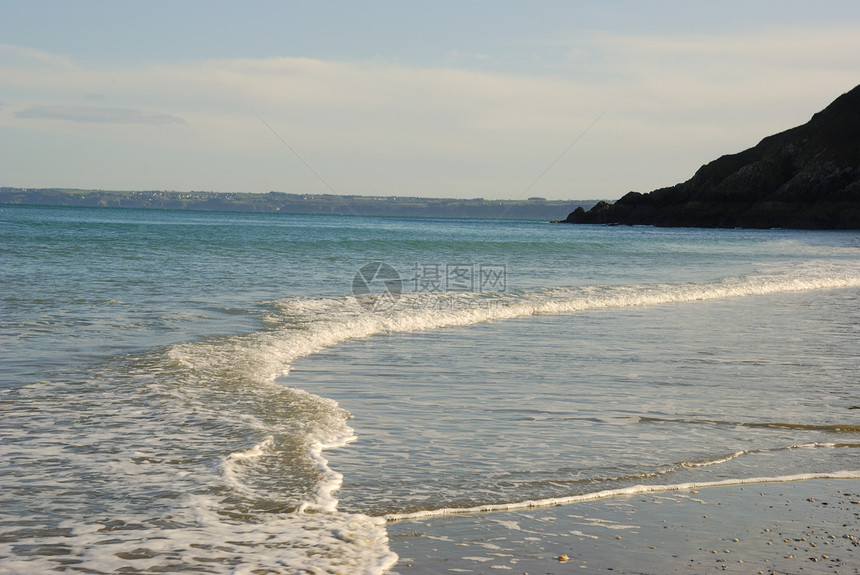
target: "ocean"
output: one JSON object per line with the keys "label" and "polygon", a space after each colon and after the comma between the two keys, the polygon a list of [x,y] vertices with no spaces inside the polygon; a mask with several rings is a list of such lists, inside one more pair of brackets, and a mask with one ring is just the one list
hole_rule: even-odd
{"label": "ocean", "polygon": [[860,477],[860,240],[858,232],[574,226],[527,221],[421,219],[20,206],[4,205],[0,215],[0,572],[378,573],[403,571],[402,542],[423,521],[461,516],[490,525],[499,512],[554,506],[575,510],[581,502],[619,495],[769,480]]}

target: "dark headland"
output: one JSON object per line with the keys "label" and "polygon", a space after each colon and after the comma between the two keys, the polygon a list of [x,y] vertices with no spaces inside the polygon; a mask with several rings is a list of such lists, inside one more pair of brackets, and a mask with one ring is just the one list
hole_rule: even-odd
{"label": "dark headland", "polygon": [[860,85],[814,115],[808,123],[765,138],[756,146],[739,153],[723,156],[703,166],[686,182],[645,193],[630,192],[614,203],[600,202],[589,210],[577,207],[563,223],[650,225],[667,227],[780,228],[813,229],[860,229]]}

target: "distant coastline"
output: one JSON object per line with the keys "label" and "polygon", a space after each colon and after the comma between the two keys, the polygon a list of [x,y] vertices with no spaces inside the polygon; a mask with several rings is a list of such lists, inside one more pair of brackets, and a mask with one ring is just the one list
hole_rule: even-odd
{"label": "distant coastline", "polygon": [[324,194],[295,194],[278,192],[260,193],[228,193],[204,191],[119,191],[48,188],[43,189],[2,187],[0,191],[0,204],[14,204],[124,208],[316,214],[497,219],[552,220],[579,207],[588,209],[597,204],[598,200],[571,201],[551,200],[535,197],[523,200],[487,200],[482,198],[466,199],[344,195]]}

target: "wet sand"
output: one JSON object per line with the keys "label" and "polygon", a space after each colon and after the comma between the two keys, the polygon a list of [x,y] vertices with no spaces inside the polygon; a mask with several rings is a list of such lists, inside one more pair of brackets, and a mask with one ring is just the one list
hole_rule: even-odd
{"label": "wet sand", "polygon": [[833,479],[711,487],[684,491],[630,495],[552,507],[510,512],[474,514],[389,523],[390,546],[401,558],[391,572],[400,574],[507,573],[536,575],[577,573],[690,574],[717,572],[744,574],[797,573],[860,574],[860,479]]}

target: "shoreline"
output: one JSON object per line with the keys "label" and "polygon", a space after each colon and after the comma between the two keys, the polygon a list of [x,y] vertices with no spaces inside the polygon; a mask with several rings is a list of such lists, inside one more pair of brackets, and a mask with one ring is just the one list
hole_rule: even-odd
{"label": "shoreline", "polygon": [[860,574],[860,478],[810,479],[789,482],[744,484],[737,483],[659,492],[642,492],[547,507],[468,515],[452,515],[394,522],[388,525],[390,548],[401,557],[390,573],[402,574],[471,573],[525,573],[534,574],[565,573],[698,573],[716,571],[731,573],[819,573]]}
{"label": "shoreline", "polygon": [[[623,496],[628,496],[690,491],[708,488],[748,485],[786,483],[823,479],[835,480],[852,479],[860,479],[860,471],[850,471],[846,470],[829,473],[813,473],[771,477],[759,477],[732,479],[704,482],[693,482],[674,484],[653,484],[649,485],[639,484],[623,488],[606,490],[564,497],[541,500],[533,500],[502,504],[492,504],[466,508],[445,508],[409,513],[390,514],[383,516],[388,523],[401,521],[458,515],[515,511],[558,506]],[[728,458],[729,460],[746,452],[738,452]],[[728,459],[722,459],[706,464],[722,463]]]}

